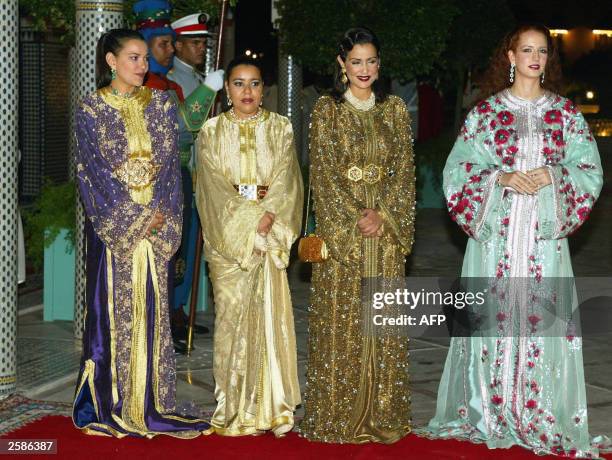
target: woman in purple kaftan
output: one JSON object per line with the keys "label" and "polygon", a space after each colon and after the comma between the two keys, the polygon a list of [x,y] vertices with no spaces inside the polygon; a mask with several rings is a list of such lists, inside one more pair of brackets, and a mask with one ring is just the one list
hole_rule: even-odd
{"label": "woman in purple kaftan", "polygon": [[103,434],[121,437],[128,435],[151,437],[161,433],[183,438],[195,437],[210,429],[205,421],[174,414],[176,374],[168,312],[167,286],[169,261],[179,246],[181,237],[182,201],[177,140],[176,107],[166,93],[141,86],[147,67],[147,46],[137,32],[117,29],[102,35],[97,48],[97,91],[84,98],[76,113],[77,164],[77,183],[86,214],[87,261],[87,306],[83,342],[83,353],[73,409],[73,419],[76,426],[89,434]]}

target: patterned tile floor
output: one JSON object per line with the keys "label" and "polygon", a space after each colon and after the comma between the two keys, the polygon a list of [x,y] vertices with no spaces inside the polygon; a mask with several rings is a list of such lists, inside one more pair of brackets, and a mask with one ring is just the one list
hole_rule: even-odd
{"label": "patterned tile floor", "polygon": [[[41,311],[19,316],[18,347],[19,391],[30,397],[44,400],[70,402],[73,396],[78,362],[79,348],[73,339],[71,322],[43,323]],[[459,273],[466,240],[442,210],[420,210],[417,218],[416,241],[414,251],[407,264],[408,274],[415,276],[455,276]],[[584,227],[570,240],[575,276],[612,276],[612,183],[608,181],[599,202]],[[584,356],[591,434],[612,434],[612,334],[608,333],[584,339]],[[412,400],[413,419],[416,424],[426,423],[435,410],[436,393],[448,346],[447,339],[413,339],[411,352]],[[179,356],[177,360],[179,401],[192,401],[206,411],[214,410],[214,384],[212,376],[212,334],[195,337],[195,351],[190,358]],[[300,381],[304,383],[307,345],[307,310],[309,290],[309,266],[295,262],[290,268],[289,275],[294,302]],[[605,171],[612,167],[612,138],[600,144]],[[42,303],[41,294],[30,293],[20,297],[20,309],[35,302]],[[209,326],[212,331],[213,317],[210,313],[198,316],[198,323]]]}

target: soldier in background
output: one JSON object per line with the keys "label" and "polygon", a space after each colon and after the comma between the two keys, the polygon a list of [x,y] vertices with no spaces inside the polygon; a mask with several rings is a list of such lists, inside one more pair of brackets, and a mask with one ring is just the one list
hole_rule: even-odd
{"label": "soldier in background", "polygon": [[[193,199],[195,176],[195,158],[194,141],[212,106],[217,92],[223,85],[223,70],[218,70],[206,76],[200,71],[205,61],[207,36],[211,35],[208,30],[208,14],[196,13],[184,17],[171,24],[176,37],[173,67],[167,74],[168,79],[181,86],[186,100],[180,112],[187,129],[181,132],[179,143],[181,159],[181,172],[183,177],[184,211],[183,240],[177,258],[177,273],[173,298],[175,331],[174,337],[184,339],[185,335],[186,316],[183,308],[189,300],[195,263],[203,263],[195,260],[195,249],[197,237],[198,217]],[[195,325],[194,329],[196,333],[208,333],[207,327]],[[207,283],[204,264],[200,283]]]}

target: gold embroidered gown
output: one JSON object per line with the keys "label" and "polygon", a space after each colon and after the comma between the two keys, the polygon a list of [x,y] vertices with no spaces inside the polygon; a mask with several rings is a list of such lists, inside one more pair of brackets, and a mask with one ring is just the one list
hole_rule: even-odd
{"label": "gold embroidered gown", "polygon": [[[404,101],[394,96],[366,111],[359,110],[346,101],[338,105],[330,96],[323,96],[317,103],[313,112],[310,136],[311,174],[317,231],[326,243],[331,257],[326,262],[313,264],[313,292],[309,317],[309,353],[305,402],[305,416],[300,426],[301,433],[309,439],[334,443],[394,442],[410,432],[410,407],[408,383],[408,351],[406,338],[391,336],[375,338],[362,319],[361,292],[363,279],[400,278],[404,276],[405,257],[410,253],[413,239],[415,193],[412,145],[409,117]],[[363,239],[356,225],[363,208],[377,208],[383,216],[384,228],[383,237]]]}
{"label": "gold embroidered gown", "polygon": [[[84,98],[75,115],[75,134],[78,146],[76,154],[76,180],[87,217],[85,224],[87,251],[86,315],[83,333],[83,351],[73,409],[73,423],[87,434],[152,437],[161,433],[182,438],[192,438],[208,431],[209,425],[205,421],[175,414],[176,371],[169,321],[168,296],[168,265],[180,242],[180,223],[182,219],[182,202],[177,141],[176,107],[166,92],[139,87],[130,98],[114,95],[108,86]],[[148,228],[157,211],[165,217],[165,224],[153,235],[148,234]]]}
{"label": "gold embroidered gown", "polygon": [[[291,124],[287,118],[262,110],[255,119],[240,121],[228,112],[207,121],[198,137],[198,181],[196,195],[197,207],[201,217],[205,255],[208,262],[215,300],[214,362],[215,396],[218,404],[211,423],[217,433],[232,436],[250,434],[272,429],[277,436],[292,429],[294,408],[300,403],[300,392],[297,374],[297,358],[292,307],[286,272],[291,246],[299,234],[303,204],[303,186],[294,146]],[[256,229],[266,210],[277,216],[265,243],[268,249],[261,253],[262,243],[256,240]],[[250,197],[244,190],[250,187],[255,195]]]}

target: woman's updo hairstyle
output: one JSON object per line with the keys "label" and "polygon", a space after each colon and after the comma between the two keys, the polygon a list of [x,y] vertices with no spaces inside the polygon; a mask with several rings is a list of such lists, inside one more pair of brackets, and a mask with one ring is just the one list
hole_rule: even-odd
{"label": "woman's updo hairstyle", "polygon": [[[378,39],[374,32],[367,28],[363,27],[356,27],[346,31],[339,43],[337,54],[345,64],[348,55],[355,45],[364,45],[369,44],[373,45],[376,50],[378,56],[380,59],[380,44]],[[334,79],[334,85],[331,94],[336,102],[340,103],[344,101],[343,95],[347,90],[349,86],[348,81],[346,84],[342,82],[342,66],[336,61]],[[387,97],[387,92],[379,77],[372,85],[372,89],[375,95],[376,103],[380,103],[385,101]]]}
{"label": "woman's updo hairstyle", "polygon": [[262,63],[258,60],[246,55],[239,55],[230,61],[226,69],[225,74],[225,78],[226,82],[229,82],[230,75],[235,68],[241,65],[253,66],[257,68],[260,74],[263,82],[263,72]]}
{"label": "woman's updo hairstyle", "polygon": [[117,56],[122,49],[129,40],[140,40],[146,43],[142,35],[136,31],[128,29],[113,29],[101,35],[97,43],[96,50],[96,88],[99,89],[110,85],[112,80],[111,69],[106,60],[106,54],[110,52]]}

